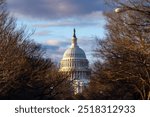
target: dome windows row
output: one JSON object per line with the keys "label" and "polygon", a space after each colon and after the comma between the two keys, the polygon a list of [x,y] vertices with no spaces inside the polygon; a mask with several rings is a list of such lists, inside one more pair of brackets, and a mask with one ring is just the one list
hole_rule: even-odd
{"label": "dome windows row", "polygon": [[86,60],[83,61],[79,60],[74,60],[74,61],[67,59],[69,60],[65,60],[61,61],[61,67],[60,65],[61,69],[63,67],[88,67],[88,61]]}

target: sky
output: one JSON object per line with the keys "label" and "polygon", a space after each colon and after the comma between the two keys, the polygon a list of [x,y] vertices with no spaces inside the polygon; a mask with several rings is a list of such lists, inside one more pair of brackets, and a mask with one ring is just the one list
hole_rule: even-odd
{"label": "sky", "polygon": [[93,59],[93,50],[95,47],[95,39],[96,37],[100,38],[104,37],[106,32],[104,27],[106,23],[106,20],[103,14],[103,12],[109,10],[108,6],[105,5],[105,0],[7,0],[7,3],[8,9],[11,15],[15,17],[17,20],[18,27],[24,25],[26,25],[28,30],[31,31],[35,31],[33,35],[31,37],[34,41],[42,45],[42,46],[46,51],[45,57],[52,58],[53,60],[58,62],[63,56],[63,54],[67,48],[71,46],[71,40],[74,27],[76,30],[76,35],[78,39],[78,43],[79,47],[83,49],[85,52],[87,57],[91,62]]}

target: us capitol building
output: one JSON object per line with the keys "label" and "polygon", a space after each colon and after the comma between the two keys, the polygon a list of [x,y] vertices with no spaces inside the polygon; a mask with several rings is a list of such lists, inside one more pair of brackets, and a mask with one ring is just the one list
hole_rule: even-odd
{"label": "us capitol building", "polygon": [[[70,77],[69,81],[70,80],[73,81],[74,94],[81,93],[88,84],[89,82],[90,74],[89,63],[87,59],[86,58],[85,52],[78,46],[77,41],[76,32],[74,28],[73,38],[72,36],[72,42],[70,48],[69,48],[66,50],[60,63],[60,71],[63,72],[69,73]],[[86,45],[86,42],[85,43]]]}

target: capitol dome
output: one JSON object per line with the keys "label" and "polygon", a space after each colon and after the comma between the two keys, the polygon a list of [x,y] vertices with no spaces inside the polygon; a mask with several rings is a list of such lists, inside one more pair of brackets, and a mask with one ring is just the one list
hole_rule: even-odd
{"label": "capitol dome", "polygon": [[89,63],[87,59],[86,58],[85,52],[78,46],[77,41],[75,29],[74,28],[74,32],[73,34],[71,46],[65,51],[62,59],[60,63],[60,71],[70,73],[70,80],[73,80],[74,82],[74,87],[73,85],[75,93],[75,94],[80,93],[83,91],[84,87],[86,87],[89,81],[90,70],[89,69]]}
{"label": "capitol dome", "polygon": [[86,56],[83,50],[77,46],[78,47],[71,47],[66,50],[63,57],[65,59],[71,58],[78,59],[78,58],[82,59],[86,59]]}

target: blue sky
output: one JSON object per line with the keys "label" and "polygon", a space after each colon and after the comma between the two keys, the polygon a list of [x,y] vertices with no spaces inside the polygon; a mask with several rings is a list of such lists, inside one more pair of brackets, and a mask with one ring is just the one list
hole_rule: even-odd
{"label": "blue sky", "polygon": [[95,46],[95,37],[103,38],[105,35],[105,31],[104,26],[106,23],[104,15],[103,17],[103,12],[111,9],[105,5],[105,0],[7,0],[7,3],[10,14],[17,18],[17,22],[18,26],[23,25],[27,25],[27,29],[31,31],[34,30],[35,32],[32,36],[31,38],[35,40],[38,43],[42,44],[43,46],[46,50],[46,57],[51,58],[55,61],[59,61],[62,57],[65,50],[70,46],[73,30],[73,28],[76,28],[76,33],[78,40],[78,44],[85,52],[89,60],[92,61],[93,57],[92,56],[93,50]]}

